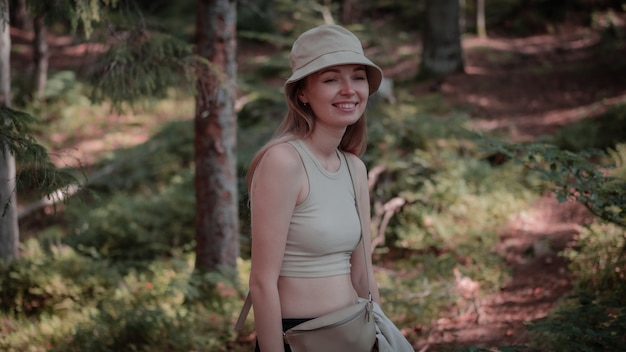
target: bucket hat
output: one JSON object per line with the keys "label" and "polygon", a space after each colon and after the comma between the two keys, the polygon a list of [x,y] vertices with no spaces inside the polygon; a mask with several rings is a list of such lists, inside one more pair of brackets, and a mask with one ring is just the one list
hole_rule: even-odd
{"label": "bucket hat", "polygon": [[292,74],[285,83],[286,86],[295,82],[317,71],[331,66],[349,64],[361,64],[366,66],[369,86],[369,96],[377,91],[383,78],[382,70],[365,56],[360,40],[351,32],[343,27],[336,25],[320,25],[301,34],[299,38],[294,42],[289,57]]}

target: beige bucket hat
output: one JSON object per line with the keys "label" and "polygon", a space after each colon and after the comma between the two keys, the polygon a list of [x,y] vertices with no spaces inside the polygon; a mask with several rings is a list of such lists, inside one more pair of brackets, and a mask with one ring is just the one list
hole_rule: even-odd
{"label": "beige bucket hat", "polygon": [[370,95],[378,90],[383,76],[382,70],[365,56],[360,40],[351,32],[343,27],[336,25],[321,25],[302,33],[294,43],[289,57],[292,74],[285,83],[286,86],[295,82],[315,72],[327,67],[346,64],[361,64],[366,65]]}

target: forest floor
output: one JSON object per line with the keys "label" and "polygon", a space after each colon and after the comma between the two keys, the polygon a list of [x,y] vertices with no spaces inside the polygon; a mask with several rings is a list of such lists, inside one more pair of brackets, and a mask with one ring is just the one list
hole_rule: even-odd
{"label": "forest floor", "polygon": [[[626,103],[626,78],[625,49],[606,51],[599,49],[600,37],[588,30],[573,28],[555,34],[516,38],[467,38],[463,40],[465,59],[465,73],[423,83],[413,92],[416,96],[438,92],[443,95],[447,103],[462,106],[470,111],[472,126],[477,129],[500,132],[512,141],[528,141],[554,132],[560,127],[578,120],[595,116],[608,106],[621,102]],[[531,210],[521,214],[500,230],[501,241],[495,250],[505,258],[512,274],[510,281],[498,292],[476,297],[476,310],[460,314],[456,311],[450,311],[421,331],[424,336],[413,344],[417,352],[438,351],[467,346],[490,347],[527,344],[531,338],[524,324],[547,315],[572,288],[572,278],[565,259],[558,256],[558,251],[570,246],[581,225],[592,219],[584,208],[573,202],[559,203],[549,193],[538,201]],[[51,67],[62,68],[80,66],[85,63],[85,52],[94,49],[72,46],[61,38],[51,38]],[[388,76],[407,76],[418,67],[406,62],[385,70]],[[538,255],[528,255],[529,249],[547,240],[551,243],[550,249]],[[27,43],[31,38],[18,31],[12,31],[14,43]],[[27,49],[22,47],[21,55],[28,56]]]}
{"label": "forest floor", "polygon": [[[558,128],[585,118],[593,118],[615,103],[626,103],[626,49],[623,44],[618,50],[602,50],[600,37],[588,30],[574,28],[555,34],[516,38],[464,38],[465,73],[447,77],[443,80],[426,82],[415,91],[416,96],[438,90],[449,104],[462,105],[470,109],[470,125],[479,130],[501,132],[503,137],[513,141],[529,141],[555,132]],[[557,253],[571,245],[581,226],[593,219],[581,205],[574,202],[560,203],[550,194],[546,194],[527,212],[515,218],[500,230],[500,242],[496,249],[506,260],[512,274],[511,280],[498,292],[478,297],[476,301],[478,308],[462,314],[452,311],[431,323],[426,335],[414,344],[417,352],[437,351],[470,346],[489,348],[500,346],[525,345],[531,342],[532,337],[525,327],[525,323],[544,317],[571,291],[573,279],[566,260]],[[550,244],[550,249],[534,255],[532,250],[547,240]]]}

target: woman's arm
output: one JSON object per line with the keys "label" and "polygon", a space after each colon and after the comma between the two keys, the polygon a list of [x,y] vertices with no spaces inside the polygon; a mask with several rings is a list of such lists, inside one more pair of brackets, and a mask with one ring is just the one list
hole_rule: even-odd
{"label": "woman's arm", "polygon": [[[367,180],[367,173],[364,163],[356,156],[351,154],[347,154],[352,169],[352,174],[356,183],[355,185],[358,193],[357,199],[359,203],[362,228],[362,239],[353,252],[351,258],[351,277],[353,285],[359,297],[367,298],[370,291],[375,302],[380,303],[380,298],[378,286],[373,271],[371,253],[372,253],[371,244],[370,209],[369,191]],[[365,254],[362,246],[365,245]]]}
{"label": "woman's arm", "polygon": [[290,220],[301,190],[301,175],[303,171],[299,157],[293,148],[287,144],[280,144],[269,149],[255,170],[250,193],[252,219],[251,217],[252,247],[250,283],[250,291],[254,308],[255,326],[258,340],[261,351],[283,351],[283,344],[280,299],[277,284],[282,264]]}

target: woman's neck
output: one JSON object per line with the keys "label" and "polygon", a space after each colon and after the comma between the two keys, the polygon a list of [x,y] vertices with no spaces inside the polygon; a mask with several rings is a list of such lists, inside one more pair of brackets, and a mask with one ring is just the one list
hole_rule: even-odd
{"label": "woman's neck", "polygon": [[341,141],[341,137],[334,137],[328,134],[315,134],[315,133],[303,140],[303,141],[324,169],[333,172],[339,169],[340,165],[339,155],[338,157],[337,149]]}
{"label": "woman's neck", "polygon": [[304,140],[308,147],[319,159],[336,158],[336,151],[341,141],[340,137],[331,136],[326,134],[312,134]]}

